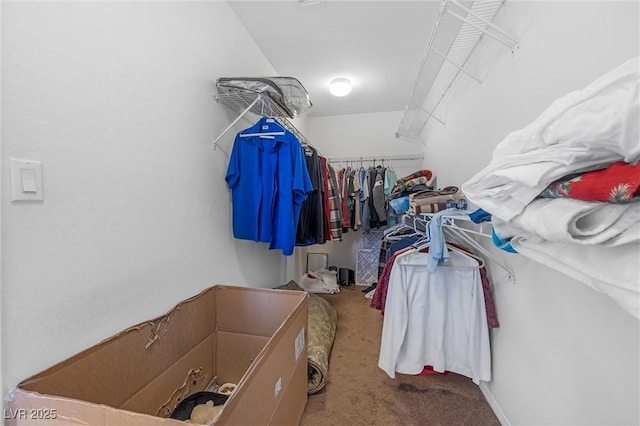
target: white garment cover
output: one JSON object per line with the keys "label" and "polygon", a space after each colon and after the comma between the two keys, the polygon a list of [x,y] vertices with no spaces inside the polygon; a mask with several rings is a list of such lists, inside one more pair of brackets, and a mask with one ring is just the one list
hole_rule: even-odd
{"label": "white garment cover", "polygon": [[[381,345],[378,366],[394,379],[396,372],[406,374],[418,374],[429,364],[437,372],[450,371],[470,377],[474,383],[491,380],[491,356],[484,298],[479,268],[438,267],[434,273],[427,272],[428,253],[414,252],[397,256],[391,272],[385,308]],[[452,250],[448,264],[455,266],[478,266],[478,261]]]}
{"label": "white garment cover", "polygon": [[513,132],[496,146],[490,164],[461,186],[462,190],[469,200],[477,206],[506,221],[518,214],[553,181],[572,173],[602,168],[616,161],[635,162],[640,160],[640,150],[639,61],[637,56],[597,79],[584,89],[573,92],[555,101],[533,122],[524,128]]}

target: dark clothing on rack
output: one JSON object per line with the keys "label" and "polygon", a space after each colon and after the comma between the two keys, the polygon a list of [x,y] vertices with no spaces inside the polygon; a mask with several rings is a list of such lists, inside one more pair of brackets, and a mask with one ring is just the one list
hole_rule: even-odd
{"label": "dark clothing on rack", "polygon": [[369,224],[370,228],[379,228],[379,221],[377,213],[375,208],[374,201],[374,188],[376,180],[377,172],[377,168],[371,167],[368,171],[369,183],[368,181],[369,189],[369,196],[368,200],[369,210]]}
{"label": "dark clothing on rack", "polygon": [[385,169],[380,166],[368,168],[367,174],[369,179],[368,183],[369,187],[368,209],[369,213],[369,224],[370,228],[378,228],[387,224],[384,189],[384,173]]}
{"label": "dark clothing on rack", "polygon": [[373,189],[373,205],[375,209],[378,220],[381,225],[386,225],[387,217],[385,205],[384,185],[386,168],[381,167],[376,169],[376,175],[374,184]]}
{"label": "dark clothing on rack", "polygon": [[349,205],[349,182],[348,175],[349,177],[350,168],[340,169],[339,174],[341,182],[342,208],[342,221],[343,233],[348,232],[351,225],[351,215]]}
{"label": "dark clothing on rack", "polygon": [[296,239],[296,245],[305,246],[315,244],[324,244],[326,241],[326,237],[324,219],[324,181],[323,166],[317,151],[311,147],[306,147],[304,151],[305,153],[305,161],[311,181],[313,189],[307,196],[307,198],[301,207],[300,218],[298,225]]}
{"label": "dark clothing on rack", "polygon": [[382,275],[384,267],[385,267],[391,257],[395,252],[412,244],[422,237],[420,234],[416,234],[409,230],[401,231],[397,233],[392,237],[383,237],[379,254],[378,271],[378,278]]}

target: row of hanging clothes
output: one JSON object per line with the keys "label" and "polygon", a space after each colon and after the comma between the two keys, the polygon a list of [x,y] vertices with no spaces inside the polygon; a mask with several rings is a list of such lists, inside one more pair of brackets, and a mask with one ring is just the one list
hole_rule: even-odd
{"label": "row of hanging clothes", "polygon": [[350,229],[358,230],[362,222],[360,212],[365,210],[359,209],[356,215],[355,192],[361,192],[361,180],[355,178],[356,169],[334,169],[326,158],[307,142],[301,140],[275,117],[263,117],[252,126],[241,131],[236,134],[225,178],[232,195],[232,216],[233,234],[235,238],[269,243],[269,249],[280,249],[284,255],[292,255],[295,246],[304,246],[342,240],[342,234]]}
{"label": "row of hanging clothes", "polygon": [[469,377],[476,383],[491,380],[491,356],[488,330],[499,326],[490,284],[484,260],[456,239],[457,231],[448,232],[441,219],[447,215],[462,215],[467,213],[451,208],[433,214],[416,216],[402,215],[400,223],[384,231],[379,275],[370,306],[383,312],[383,329],[378,366],[393,379],[396,372],[404,374],[421,374],[427,369],[442,373],[453,372]]}
{"label": "row of hanging clothes", "polygon": [[[384,157],[377,165],[375,159],[366,167],[361,159],[359,167],[356,160],[348,160],[344,166],[338,160],[339,166],[334,168],[331,161],[319,155],[313,147],[305,145],[304,150],[307,167],[310,174],[314,189],[303,205],[297,234],[296,245],[303,246],[315,244],[322,244],[327,241],[341,241],[344,233],[361,229],[367,232],[372,229],[395,225],[398,221],[398,214],[390,204],[391,200],[407,194],[430,188],[434,178],[429,170],[421,170],[399,179],[394,169],[384,164]],[[325,224],[324,233],[321,223]]]}
{"label": "row of hanging clothes", "polygon": [[234,238],[269,243],[269,249],[280,249],[284,255],[292,255],[295,246],[306,246],[342,240],[344,233],[361,229],[368,230],[397,223],[397,214],[388,202],[409,190],[427,189],[425,173],[431,178],[431,171],[421,171],[399,179],[391,166],[385,167],[384,162],[366,167],[361,162],[359,167],[353,167],[353,161],[344,167],[334,168],[329,161],[307,142],[274,117],[262,117],[253,125],[237,133],[235,137],[225,178],[232,195],[232,220]]}
{"label": "row of hanging clothes", "polygon": [[384,157],[377,165],[375,159],[366,167],[361,160],[359,166],[353,164],[359,161],[348,161],[346,165],[342,167],[342,161],[336,160],[341,165],[335,170],[338,191],[341,196],[342,216],[342,226],[343,232],[362,229],[366,232],[370,230],[398,224],[398,217],[404,213],[395,206],[395,200],[405,197],[410,193],[431,189],[436,177],[428,170],[420,170],[399,179],[393,167],[384,165]]}
{"label": "row of hanging clothes", "polygon": [[390,191],[396,183],[397,179],[396,173],[392,167],[385,167],[383,162],[378,165],[374,159],[373,164],[367,167],[362,164],[354,167],[353,161],[349,161],[346,166],[335,169],[338,191],[341,195],[342,219],[342,229],[344,233],[361,229],[367,231],[373,228],[379,228],[387,225],[388,221],[387,209],[385,203]]}

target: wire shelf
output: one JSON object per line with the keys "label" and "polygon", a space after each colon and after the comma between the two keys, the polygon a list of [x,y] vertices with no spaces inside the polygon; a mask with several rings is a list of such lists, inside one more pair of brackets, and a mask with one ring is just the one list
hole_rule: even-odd
{"label": "wire shelf", "polygon": [[279,123],[292,132],[303,145],[312,146],[304,136],[288,119],[291,117],[288,111],[267,95],[260,93],[248,91],[237,91],[239,92],[219,93],[214,96],[217,101],[238,114],[238,117],[214,140],[214,149],[218,149],[220,140],[230,131],[241,118],[252,124],[252,121],[246,115],[251,114],[260,117],[272,117],[277,118]]}
{"label": "wire shelf", "polygon": [[249,91],[229,93],[220,93],[215,96],[216,100],[238,114],[244,113],[251,113],[258,116],[281,117],[290,117],[289,113],[280,105],[267,95]]}
{"label": "wire shelf", "polygon": [[510,48],[513,52],[518,46],[518,41],[491,23],[506,0],[495,1],[483,0],[470,0],[464,1],[444,0],[429,40],[418,74],[411,91],[396,137],[421,142],[420,134],[425,125],[432,119],[444,125],[445,121],[438,115],[440,106],[460,74],[464,74],[482,85],[482,81],[465,68],[469,59],[484,36],[490,37]]}

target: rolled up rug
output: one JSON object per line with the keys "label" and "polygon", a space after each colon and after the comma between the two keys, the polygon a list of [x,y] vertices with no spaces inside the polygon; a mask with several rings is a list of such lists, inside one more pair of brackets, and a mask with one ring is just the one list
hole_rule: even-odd
{"label": "rolled up rug", "polygon": [[[308,394],[313,394],[318,392],[325,386],[329,367],[329,359],[335,336],[337,325],[337,314],[334,308],[324,298],[308,292],[309,297],[308,302]],[[304,291],[295,281],[290,281],[289,283],[275,288],[282,289]]]}

